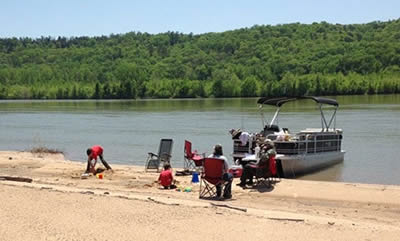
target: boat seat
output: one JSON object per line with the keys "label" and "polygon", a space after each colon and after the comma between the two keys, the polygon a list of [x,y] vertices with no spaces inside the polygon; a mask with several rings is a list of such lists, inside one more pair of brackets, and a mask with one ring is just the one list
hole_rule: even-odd
{"label": "boat seat", "polygon": [[280,130],[278,126],[276,125],[267,125],[269,124],[265,125],[263,131],[262,131],[264,136],[266,136],[270,134],[274,134],[275,132],[279,132]]}

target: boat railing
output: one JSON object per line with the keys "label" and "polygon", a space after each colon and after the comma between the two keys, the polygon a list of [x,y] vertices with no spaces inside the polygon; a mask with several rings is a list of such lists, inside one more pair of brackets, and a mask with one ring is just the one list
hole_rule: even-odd
{"label": "boat railing", "polygon": [[236,138],[237,139],[233,139],[233,156],[234,158],[239,157],[243,157],[248,154],[254,154],[254,150],[256,143],[254,139],[250,137],[246,144],[243,145],[243,144],[240,139]]}
{"label": "boat railing", "polygon": [[341,146],[342,134],[315,134],[285,135],[283,138],[282,135],[271,134],[266,137],[274,141],[276,150],[278,154],[284,154],[291,155],[300,154],[317,153],[322,152],[341,151]]}

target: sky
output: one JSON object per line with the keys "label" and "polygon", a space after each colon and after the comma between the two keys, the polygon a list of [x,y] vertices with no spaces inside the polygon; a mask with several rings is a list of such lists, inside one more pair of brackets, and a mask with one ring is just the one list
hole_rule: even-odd
{"label": "sky", "polygon": [[42,36],[58,37],[87,36],[98,36],[131,32],[146,32],[152,34],[163,33],[169,31],[199,34],[209,32],[220,32],[258,25],[274,25],[298,22],[307,24],[324,21],[335,24],[367,23],[374,21],[386,21],[400,18],[400,0],[196,0],[73,0],[0,0],[0,38],[19,37],[25,37],[38,38]]}

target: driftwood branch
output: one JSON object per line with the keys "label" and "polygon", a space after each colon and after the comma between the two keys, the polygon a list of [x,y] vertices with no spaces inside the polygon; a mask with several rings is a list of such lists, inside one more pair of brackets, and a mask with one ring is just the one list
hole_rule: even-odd
{"label": "driftwood branch", "polygon": [[0,180],[15,181],[22,182],[26,182],[31,183],[32,181],[32,179],[30,178],[19,177],[5,176],[0,176]]}
{"label": "driftwood branch", "polygon": [[268,219],[280,221],[289,221],[300,222],[304,222],[304,219],[287,218],[268,218]]}
{"label": "driftwood branch", "polygon": [[150,197],[148,197],[148,200],[155,202],[154,203],[166,205],[179,206],[179,204],[175,203],[167,203],[156,200]]}
{"label": "driftwood branch", "polygon": [[87,194],[92,195],[95,193],[92,191],[82,191],[79,193],[83,194]]}
{"label": "driftwood branch", "polygon": [[219,204],[211,203],[212,206],[222,207],[232,209],[241,211],[246,212],[247,212],[247,209],[245,208],[241,208],[228,205],[224,204]]}

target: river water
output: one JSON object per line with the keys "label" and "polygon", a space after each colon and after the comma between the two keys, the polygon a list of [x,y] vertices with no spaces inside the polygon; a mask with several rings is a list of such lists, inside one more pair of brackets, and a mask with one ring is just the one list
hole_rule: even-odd
{"label": "river water", "polygon": [[[124,164],[144,165],[148,152],[157,153],[160,138],[172,138],[174,142],[172,158],[172,165],[180,168],[183,164],[183,145],[185,139],[190,140],[194,149],[211,154],[213,146],[217,143],[223,144],[224,153],[231,161],[232,141],[228,131],[232,128],[239,128],[252,132],[259,132],[262,128],[260,111],[254,97],[244,99],[200,99],[164,100],[104,101],[0,101],[0,150],[28,150],[35,147],[44,147],[62,150],[68,159],[82,162],[86,160],[86,148],[98,144],[104,147],[104,156],[111,166],[115,163]],[[400,160],[399,156],[400,142],[400,95],[379,95],[375,96],[340,96],[334,97],[340,104],[337,116],[336,127],[344,130],[343,147],[346,152],[344,162],[328,169],[302,177],[301,179],[348,182],[391,184],[400,184]],[[310,100],[284,104],[279,119],[279,127],[288,127],[292,133],[308,127],[320,128],[321,124],[320,114],[316,104]],[[263,107],[263,113],[267,120],[271,120],[275,108]]]}

